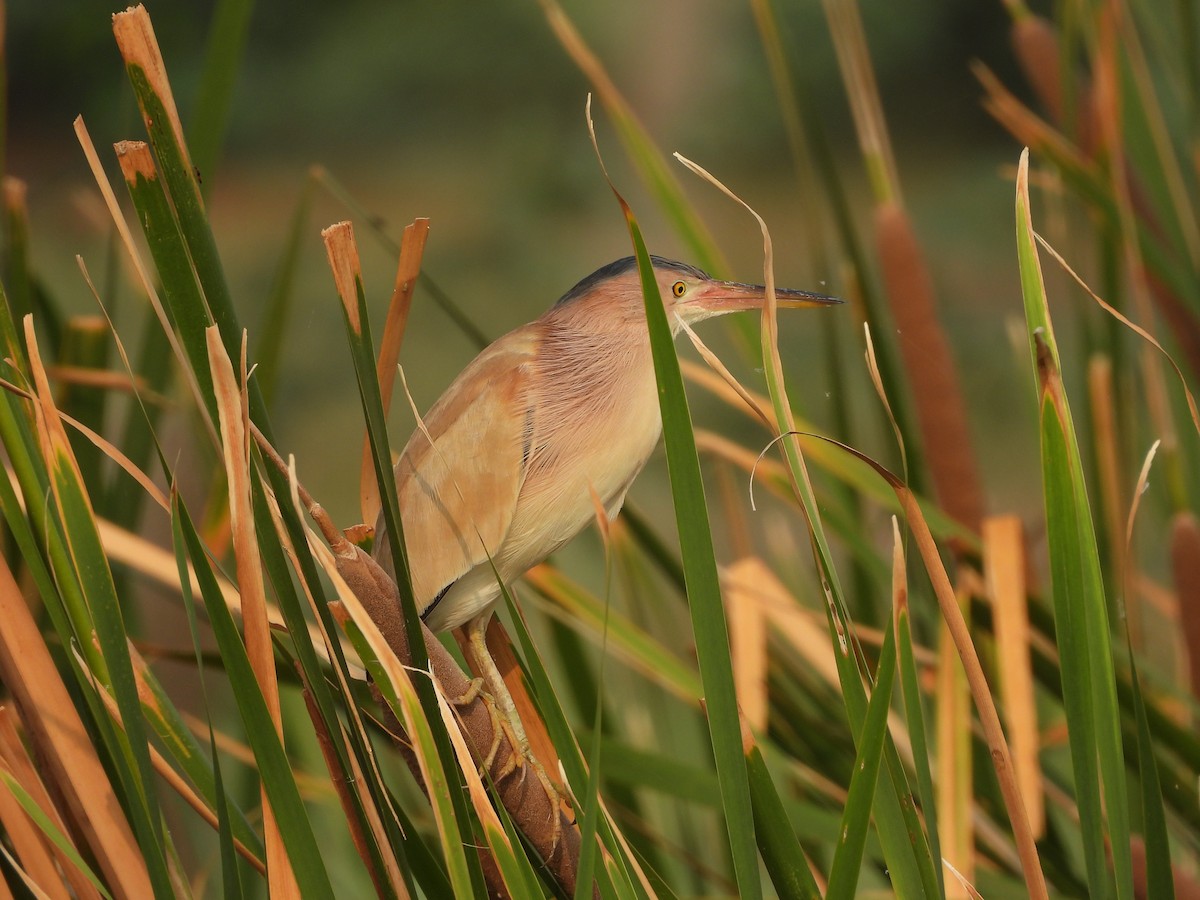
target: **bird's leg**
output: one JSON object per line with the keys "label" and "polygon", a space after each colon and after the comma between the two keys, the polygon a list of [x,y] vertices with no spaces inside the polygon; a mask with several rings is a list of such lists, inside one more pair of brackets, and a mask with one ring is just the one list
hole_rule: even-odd
{"label": "bird's leg", "polygon": [[[490,770],[502,736],[508,738],[512,751],[502,772],[492,774],[494,781],[499,784],[519,767],[524,775],[526,762],[531,767],[539,783],[551,799],[554,810],[566,798],[551,780],[539,760],[533,756],[528,739],[511,695],[486,644],[486,630],[492,614],[490,610],[466,623],[467,636],[466,649],[474,668],[481,676],[474,681],[484,683],[486,701],[490,693],[496,728],[493,743],[483,763],[485,769]],[[562,824],[556,811],[553,815],[553,835],[551,843],[551,855],[560,841]],[[478,694],[478,688],[472,688],[467,693]]]}
{"label": "bird's leg", "polygon": [[493,612],[489,610],[467,622],[467,650],[474,668],[507,724],[514,740],[513,747],[523,757],[530,758],[530,746],[511,695],[486,645],[486,628]]}

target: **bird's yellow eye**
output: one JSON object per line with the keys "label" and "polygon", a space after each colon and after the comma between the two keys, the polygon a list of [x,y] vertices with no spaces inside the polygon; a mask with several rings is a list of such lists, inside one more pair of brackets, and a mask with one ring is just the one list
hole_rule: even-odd
{"label": "bird's yellow eye", "polygon": [[678,281],[673,284],[672,291],[675,297],[682,297],[686,290],[686,285],[683,281]]}

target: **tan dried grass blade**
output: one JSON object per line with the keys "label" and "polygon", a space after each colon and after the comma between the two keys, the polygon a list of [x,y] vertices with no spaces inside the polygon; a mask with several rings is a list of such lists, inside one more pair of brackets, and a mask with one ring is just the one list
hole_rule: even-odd
{"label": "tan dried grass blade", "polygon": [[[417,218],[404,229],[396,278],[381,340],[377,366],[377,374],[385,417],[389,411],[394,388],[397,366],[413,295],[429,230],[429,219]],[[376,482],[369,440],[364,435],[360,480],[360,503],[364,523],[370,525],[377,520],[381,506],[378,486]]]}
{"label": "tan dried grass blade", "polygon": [[357,299],[357,283],[361,278],[361,264],[353,232],[352,224],[348,221],[341,221],[322,230],[321,235],[325,245],[336,288],[345,310],[352,329],[355,334],[362,334]]}
{"label": "tan dried grass blade", "polygon": [[[1122,516],[1126,508],[1121,487],[1121,448],[1119,427],[1117,422],[1111,358],[1097,354],[1089,360],[1087,372],[1088,396],[1091,414],[1101,511],[1103,518],[1104,534],[1107,539],[1110,563],[1113,567],[1114,584],[1126,584],[1124,568],[1126,561],[1121,542],[1122,528]],[[1142,648],[1142,628],[1140,606],[1135,596],[1131,594],[1126,597],[1130,637],[1136,651]]]}
{"label": "tan dried grass blade", "polygon": [[[33,800],[63,835],[69,833],[64,821],[41,778],[38,768],[30,758],[18,731],[19,718],[15,709],[10,706],[0,708],[0,757],[8,771],[22,786]],[[76,897],[85,900],[91,900],[100,896],[91,882],[55,844],[51,843],[50,850],[57,859],[64,878]]]}
{"label": "tan dried grass blade", "polygon": [[[252,487],[249,450],[249,420],[245,390],[246,368],[244,334],[240,367],[240,378],[236,378],[216,325],[206,328],[207,346],[218,410],[224,464],[228,488],[229,512],[239,589],[241,593],[243,629],[248,657],[277,732],[283,738],[278,688],[261,561],[251,505]],[[262,798],[269,889],[273,897],[299,897],[299,889],[264,788]]]}
{"label": "tan dried grass blade", "polygon": [[1074,168],[1085,170],[1090,169],[1091,165],[1076,146],[1046,121],[1038,116],[1016,98],[986,66],[977,63],[970,67],[985,89],[984,108],[1021,143]]}
{"label": "tan dried grass blade", "polygon": [[899,500],[933,587],[942,615],[964,667],[985,740],[988,746],[1020,858],[1027,889],[1031,897],[1042,900],[1048,896],[1045,878],[1024,805],[1013,771],[1012,759],[995,704],[971,636],[928,524],[913,493],[903,481],[879,463],[852,447],[830,439],[825,439],[872,467],[890,486]]}
{"label": "tan dried grass blade", "polygon": [[[151,763],[158,774],[214,831],[218,828],[218,818],[216,813],[188,782],[170,763],[155,746],[149,745]],[[157,698],[146,684],[144,673],[148,665],[132,643],[129,648],[140,702],[145,706],[157,705]],[[123,727],[115,699],[93,681],[97,693],[116,726]],[[235,837],[234,847],[259,873],[265,873],[265,866]],[[253,764],[252,755],[248,762]]]}
{"label": "tan dried grass blade", "polygon": [[[70,900],[71,894],[65,880],[65,872],[60,874],[55,861],[51,843],[10,791],[0,787],[0,824],[8,838],[28,880],[40,894],[52,900]],[[0,762],[0,766],[11,776],[20,781],[5,762]],[[22,783],[28,793],[29,789]]]}
{"label": "tan dried grass blade", "polygon": [[1044,836],[1045,818],[1043,782],[1039,759],[1040,743],[1030,645],[1031,635],[1027,609],[1026,560],[1024,536],[1020,519],[1015,516],[997,516],[985,519],[983,525],[983,558],[987,591],[992,610],[997,651],[997,666],[1006,722],[1012,748],[1014,770],[1030,821],[1030,828],[1036,840]]}
{"label": "tan dried grass blade", "polygon": [[[937,814],[943,863],[969,880],[973,878],[975,865],[971,802],[973,794],[972,761],[971,757],[972,737],[969,693],[963,672],[949,628],[944,623],[939,634],[938,651],[937,688],[935,694],[935,709],[937,744]],[[952,881],[946,884],[948,898],[955,900],[965,896],[961,886]],[[963,597],[957,598],[961,609]]]}
{"label": "tan dried grass blade", "polygon": [[140,851],[106,775],[7,563],[0,559],[0,676],[16,702],[36,753],[62,797],[77,828],[82,833],[110,887],[119,896],[137,900],[154,895]]}
{"label": "tan dried grass blade", "polygon": [[759,734],[765,733],[768,724],[769,704],[767,685],[768,652],[767,641],[767,620],[761,601],[761,592],[745,588],[757,582],[765,566],[759,559],[745,558],[731,565],[726,573],[728,588],[724,595],[728,616],[735,691],[744,722]]}

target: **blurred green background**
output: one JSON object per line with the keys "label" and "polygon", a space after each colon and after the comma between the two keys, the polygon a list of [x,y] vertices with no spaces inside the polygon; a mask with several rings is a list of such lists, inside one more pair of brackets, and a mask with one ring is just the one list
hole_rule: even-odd
{"label": "blurred green background", "polygon": [[[492,337],[534,317],[577,280],[630,249],[624,225],[592,152],[583,118],[587,83],[559,45],[534,1],[465,5],[359,2],[316,5],[265,0],[256,5],[223,156],[215,172],[202,172],[230,283],[250,334],[279,325],[262,320],[264,305],[310,165],[320,163],[395,236],[416,215],[433,221],[424,269]],[[1037,444],[1018,388],[1029,364],[1006,338],[1006,321],[1021,314],[1013,244],[1011,167],[1020,150],[979,108],[980,89],[968,66],[978,58],[1023,93],[1008,42],[1008,22],[999,0],[913,0],[900,10],[888,0],[865,0],[861,6],[907,201],[927,252],[971,407],[991,413],[973,423],[984,473],[997,507],[1036,514],[1041,500],[1012,494],[1036,463]],[[797,178],[750,6],[714,0],[568,4],[566,9],[662,150],[680,152],[707,167],[763,214],[774,232],[778,284],[842,293],[849,289],[835,263],[813,258],[811,248],[832,243],[832,221],[821,197],[806,195]],[[100,148],[142,132],[109,26],[112,5],[76,0],[57,3],[17,3],[9,11],[10,172],[28,182],[36,270],[68,310],[94,311],[72,257],[81,253],[95,274],[107,265],[109,231],[96,189],[70,127],[81,113]],[[286,450],[297,453],[302,478],[342,524],[356,521],[360,417],[336,299],[318,229],[351,214],[338,200],[319,190],[303,249],[274,420]],[[865,239],[869,217],[860,159],[820,3],[805,1],[776,4],[794,72],[818,107],[852,191]],[[469,342],[419,289],[402,360],[417,404],[426,408],[475,351]],[[190,122],[213,4],[148,2],[186,128]],[[712,189],[675,167],[740,280],[761,281],[761,242],[754,220]],[[784,318],[782,344],[795,399],[805,414],[828,426],[834,398],[821,373],[823,330],[801,314]],[[602,110],[596,112],[598,136],[610,170],[642,221],[653,253],[687,256],[630,166]],[[381,323],[394,274],[394,259],[357,222],[369,297]],[[890,457],[891,437],[870,438],[879,416],[862,380],[862,448]],[[743,370],[723,323],[702,331],[754,388],[762,377]],[[722,428],[739,421],[694,393],[698,425]],[[849,312],[838,313],[845,353],[861,354],[862,339]],[[666,487],[653,476],[642,479],[631,498],[654,508]],[[398,403],[393,438],[401,443],[412,419]],[[143,303],[134,288],[124,288],[126,310]]]}

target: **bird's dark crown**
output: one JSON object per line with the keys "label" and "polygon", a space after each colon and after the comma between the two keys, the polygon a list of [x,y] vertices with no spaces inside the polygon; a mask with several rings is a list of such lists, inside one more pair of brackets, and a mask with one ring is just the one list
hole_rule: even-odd
{"label": "bird's dark crown", "polygon": [[[636,257],[628,256],[612,262],[598,269],[578,282],[556,302],[556,306],[567,304],[586,294],[593,288],[604,281],[635,270],[637,266]],[[696,266],[651,255],[650,260],[655,270],[664,270],[676,272],[697,279],[706,280],[710,277]]]}

